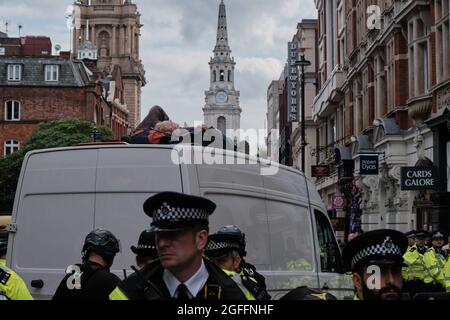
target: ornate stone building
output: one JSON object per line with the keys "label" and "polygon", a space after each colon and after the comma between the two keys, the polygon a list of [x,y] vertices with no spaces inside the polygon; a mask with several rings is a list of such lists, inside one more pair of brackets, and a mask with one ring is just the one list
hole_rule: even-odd
{"label": "ornate stone building", "polygon": [[129,122],[132,129],[141,121],[141,88],[146,85],[145,73],[144,68],[140,59],[140,30],[142,26],[140,22],[140,15],[135,4],[130,0],[78,0],[74,4],[79,10],[79,28],[74,28],[73,33],[73,51],[74,57],[78,57],[80,50],[86,50],[85,46],[87,39],[98,49],[97,56],[97,67],[100,71],[104,71],[109,74],[114,70],[114,66],[120,66],[122,71],[125,103],[129,111]]}
{"label": "ornate stone building", "polygon": [[[440,229],[446,234],[450,229],[448,177],[450,173],[448,155],[450,148],[448,122],[449,115],[450,69],[449,28],[450,0],[425,1],[405,0],[315,0],[318,9],[321,38],[319,42],[320,78],[320,90],[315,100],[313,114],[318,127],[320,162],[331,166],[333,176],[317,180],[316,184],[328,206],[332,209],[332,196],[343,195],[347,198],[347,207],[340,212],[349,222],[350,215],[361,214],[362,229],[393,228],[403,231],[428,225],[433,230]],[[434,166],[438,168],[440,181],[437,190],[405,191],[401,189],[401,167]],[[359,171],[361,156],[366,154],[379,155],[380,171],[378,175],[363,175]]]}
{"label": "ornate stone building", "polygon": [[219,9],[217,36],[216,45],[214,51],[214,57],[209,61],[210,69],[210,89],[205,92],[206,98],[206,104],[203,110],[204,114],[204,120],[207,125],[215,127],[224,133],[227,130],[235,130],[240,129],[240,125],[241,109],[239,103],[240,92],[235,89],[235,63],[234,59],[231,55],[231,51],[228,40],[228,35],[226,9],[224,2],[222,0]]}

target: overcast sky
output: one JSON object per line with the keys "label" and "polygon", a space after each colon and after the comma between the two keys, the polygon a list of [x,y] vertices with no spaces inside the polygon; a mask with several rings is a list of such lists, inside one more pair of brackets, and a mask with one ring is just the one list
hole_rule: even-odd
{"label": "overcast sky", "polygon": [[[204,120],[202,110],[205,103],[204,91],[209,89],[209,68],[208,63],[215,45],[220,0],[135,0],[141,13],[142,33],[140,55],[146,70],[147,86],[143,88],[142,105],[142,117],[146,115],[152,105],[161,105],[173,120],[181,124]],[[317,18],[317,13],[313,0],[225,0],[228,21],[229,41],[236,63],[236,89],[241,91],[241,106],[242,110],[241,127],[246,128],[264,129],[267,105],[266,96],[267,88],[272,80],[278,79],[285,63],[287,52],[287,42],[291,40],[296,31],[297,23],[303,19]],[[18,25],[23,24],[22,35],[45,35],[51,37],[53,45],[60,44],[64,51],[70,49],[70,34],[65,21],[66,9],[74,0],[0,0],[0,31],[5,31],[4,22],[9,21],[9,36],[14,37],[18,36]]]}

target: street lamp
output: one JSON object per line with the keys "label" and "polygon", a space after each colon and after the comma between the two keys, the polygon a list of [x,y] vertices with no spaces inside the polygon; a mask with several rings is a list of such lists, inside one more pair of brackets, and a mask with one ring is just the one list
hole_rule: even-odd
{"label": "street lamp", "polygon": [[300,77],[301,85],[301,137],[302,141],[301,142],[302,164],[302,172],[305,173],[305,148],[306,144],[305,139],[305,77],[304,72],[305,74],[305,68],[311,65],[310,61],[306,60],[304,54],[302,54],[299,60],[295,62],[295,65],[301,67],[301,79]]}

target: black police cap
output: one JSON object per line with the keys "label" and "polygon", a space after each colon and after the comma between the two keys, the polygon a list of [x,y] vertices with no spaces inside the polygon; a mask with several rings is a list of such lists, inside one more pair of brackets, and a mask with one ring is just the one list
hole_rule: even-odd
{"label": "black police cap", "polygon": [[367,264],[394,264],[403,262],[403,255],[407,248],[408,244],[406,236],[400,231],[383,229],[368,232],[350,241],[345,247],[343,251],[343,258],[346,265],[353,271],[360,266]]}
{"label": "black police cap", "polygon": [[137,255],[148,256],[157,256],[157,251],[155,241],[155,232],[154,228],[151,228],[146,230],[142,231],[139,237],[138,243],[135,247],[134,245],[130,248],[133,253]]}
{"label": "black police cap", "polygon": [[407,232],[406,231],[405,236],[408,238],[412,238],[416,237],[416,230],[412,230]]}
{"label": "black police cap", "polygon": [[144,212],[153,219],[151,226],[154,227],[156,232],[165,232],[178,231],[197,224],[201,224],[208,225],[209,221],[209,217],[214,211],[216,207],[215,203],[205,198],[196,196],[173,192],[162,192],[151,197],[146,200],[143,206]]}
{"label": "black police cap", "polygon": [[433,233],[431,237],[433,241],[434,240],[442,240],[444,239],[444,235],[439,231],[437,231]]}
{"label": "black police cap", "polygon": [[427,231],[421,230],[417,230],[415,234],[416,237],[420,239],[424,239],[429,236],[429,233]]}

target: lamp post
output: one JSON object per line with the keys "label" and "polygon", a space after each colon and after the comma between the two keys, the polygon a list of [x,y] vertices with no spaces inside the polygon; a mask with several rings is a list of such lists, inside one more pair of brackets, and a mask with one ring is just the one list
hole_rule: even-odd
{"label": "lamp post", "polygon": [[299,60],[295,62],[295,65],[301,67],[301,79],[300,77],[301,85],[301,139],[302,167],[302,172],[305,173],[305,148],[306,144],[305,139],[305,77],[304,72],[305,74],[305,68],[311,65],[310,61],[306,60],[304,54],[302,54]]}

